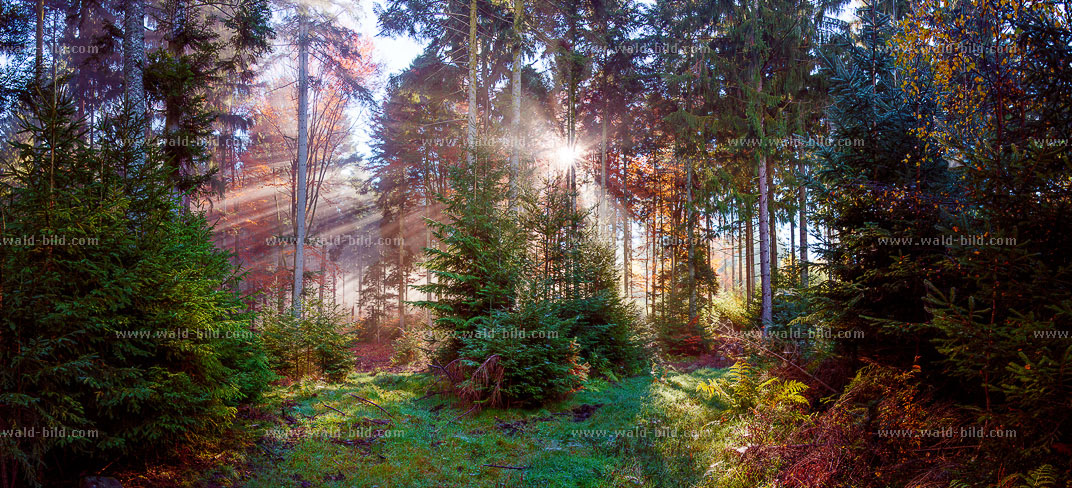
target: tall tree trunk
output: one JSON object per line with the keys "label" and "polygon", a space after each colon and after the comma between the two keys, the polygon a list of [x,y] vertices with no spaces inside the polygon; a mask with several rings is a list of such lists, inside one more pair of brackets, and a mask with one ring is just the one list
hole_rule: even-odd
{"label": "tall tree trunk", "polygon": [[398,236],[398,273],[399,271],[398,294],[399,326],[402,331],[406,331],[405,299],[407,290],[406,281],[406,272],[404,264],[404,239],[403,235],[404,213],[404,207],[400,215],[400,222]]}
{"label": "tall tree trunk", "polygon": [[359,259],[357,263],[357,280],[355,296],[356,317],[360,322],[362,315],[362,302],[361,298],[363,291],[363,266]]}
{"label": "tall tree trunk", "polygon": [[[123,73],[126,102],[134,113],[140,116],[147,115],[147,109],[144,89],[143,72],[146,61],[144,31],[144,5],[143,0],[126,0],[126,8],[124,20],[124,31],[122,43],[123,49]],[[133,134],[135,146],[142,146],[144,142],[144,131],[137,134]],[[143,166],[145,161],[143,156],[138,156],[134,162],[136,168]],[[146,120],[146,131],[150,122]]]}
{"label": "tall tree trunk", "polygon": [[515,213],[519,210],[518,199],[518,190],[520,174],[521,106],[522,91],[521,86],[521,73],[522,43],[521,30],[524,7],[524,0],[514,0],[514,9],[513,30],[516,37],[515,42],[512,64],[511,88],[512,92],[512,134],[510,164],[511,173],[510,190],[510,202],[511,208]]}
{"label": "tall tree trunk", "polygon": [[759,204],[760,273],[761,287],[761,322],[765,336],[772,319],[772,298],[771,281],[769,209],[768,205],[769,197],[769,191],[766,179],[768,159],[765,154],[760,159],[759,170],[760,199]]}
{"label": "tall tree trunk", "polygon": [[38,0],[36,3],[36,20],[35,43],[35,81],[37,86],[42,87],[44,80],[44,62],[43,58],[44,44],[44,0]]}
{"label": "tall tree trunk", "polygon": [[[761,301],[761,314],[762,332],[765,337],[772,320],[772,306],[770,254],[769,211],[769,191],[767,177],[769,170],[769,160],[765,145],[762,143],[766,137],[765,130],[766,105],[761,100],[764,88],[764,74],[759,68],[759,62],[754,62],[754,72],[755,90],[753,108],[757,113],[752,114],[758,119],[758,127],[757,136],[761,142],[757,149],[759,156],[759,172],[758,176],[759,192],[759,217]],[[758,0],[753,0],[754,22],[758,23],[760,15]]]}
{"label": "tall tree trunk", "polygon": [[326,244],[321,247],[321,259],[319,264],[319,268],[320,281],[318,289],[318,308],[321,313],[323,312],[323,308],[325,296],[326,278],[326,261],[327,253]]}
{"label": "tall tree trunk", "polygon": [[622,224],[623,226],[623,262],[624,290],[626,298],[631,301],[632,299],[631,283],[632,277],[632,226],[629,209],[630,201],[630,194],[628,182],[628,159],[623,154],[621,158],[622,164],[623,192]]}
{"label": "tall tree trunk", "polygon": [[749,211],[748,219],[746,223],[746,235],[745,270],[746,296],[748,303],[751,303],[754,293],[754,276],[755,272],[754,265],[754,233],[752,216]]}
{"label": "tall tree trunk", "polygon": [[304,7],[298,7],[302,9],[299,14],[299,57],[297,162],[295,191],[296,195],[295,210],[295,221],[296,225],[294,274],[293,309],[294,316],[300,318],[302,314],[302,304],[301,299],[303,288],[304,245],[306,229],[305,217],[306,205],[306,178],[308,150],[308,24]]}
{"label": "tall tree trunk", "polygon": [[[798,189],[798,196],[800,203],[799,227],[800,255],[800,264],[801,282],[802,286],[808,286],[808,273],[807,269],[808,263],[808,246],[807,223],[807,198],[805,185],[802,183]],[[802,181],[805,175],[805,165],[803,160],[798,162],[798,168]]]}
{"label": "tall tree trunk", "polygon": [[693,206],[693,187],[692,189],[693,166],[691,158],[686,159],[686,186],[687,220],[686,224],[687,240],[688,277],[689,299],[688,298],[689,322],[696,316],[696,277],[694,240],[695,222]]}
{"label": "tall tree trunk", "polygon": [[[778,271],[778,248],[777,227],[778,223],[777,216],[777,203],[775,199],[775,188],[773,180],[774,167],[771,163],[768,168],[768,192],[769,202],[768,209],[769,215],[770,259],[770,277],[772,284],[777,281]],[[767,161],[770,162],[770,157]]]}
{"label": "tall tree trunk", "polygon": [[[426,287],[425,300],[430,303],[432,299],[430,287],[432,276],[431,270],[425,265],[425,283]],[[431,203],[427,193],[425,195],[424,215],[425,219],[431,219]],[[426,239],[425,248],[432,249],[432,234],[430,226],[425,226],[425,231]],[[432,327],[433,321],[432,314],[429,310],[427,317],[427,323],[428,327]]]}
{"label": "tall tree trunk", "polygon": [[476,122],[477,96],[477,84],[476,86],[479,48],[477,34],[477,0],[470,0],[469,34],[468,53],[468,84],[467,133],[467,161],[470,167],[475,163],[475,158],[477,129]]}
{"label": "tall tree trunk", "polygon": [[790,259],[790,266],[795,266],[796,262],[796,218],[791,211],[790,214],[790,241],[789,248],[787,252]]}

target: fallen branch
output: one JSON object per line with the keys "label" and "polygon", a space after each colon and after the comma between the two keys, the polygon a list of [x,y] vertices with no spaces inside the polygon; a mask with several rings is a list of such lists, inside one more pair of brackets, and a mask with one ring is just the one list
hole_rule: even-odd
{"label": "fallen branch", "polygon": [[361,401],[372,405],[378,408],[390,418],[395,419],[392,415],[382,407],[375,403],[370,400],[364,398],[352,393],[347,393],[347,395],[351,396]]}
{"label": "fallen branch", "polygon": [[489,464],[484,464],[481,466],[496,468],[506,469],[517,470],[522,470],[530,468],[528,467],[520,467],[508,466]]}
{"label": "fallen branch", "polygon": [[456,417],[449,422],[447,423],[451,423],[470,413],[478,407],[479,406],[475,405],[474,406],[465,412]]}
{"label": "fallen branch", "polygon": [[348,415],[344,412],[335,408],[330,406],[323,402],[321,402],[321,404],[329,409],[339,413],[343,415],[343,416],[347,416]]}

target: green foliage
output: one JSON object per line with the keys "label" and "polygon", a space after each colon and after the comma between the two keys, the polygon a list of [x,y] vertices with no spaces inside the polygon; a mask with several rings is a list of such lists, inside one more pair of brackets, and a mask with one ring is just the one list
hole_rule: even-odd
{"label": "green foliage", "polygon": [[[178,213],[160,159],[150,150],[144,164],[135,164],[147,149],[130,145],[144,125],[129,111],[107,121],[100,130],[105,144],[89,147],[68,92],[50,85],[29,96],[21,116],[21,134],[13,144],[18,156],[5,162],[12,179],[3,180],[2,238],[12,244],[0,247],[0,392],[0,428],[37,430],[38,436],[27,438],[2,437],[3,463],[14,459],[28,484],[44,481],[46,460],[137,458],[167,453],[149,446],[174,446],[217,433],[233,418],[237,404],[255,400],[272,377],[257,338],[249,329],[251,317],[233,290],[237,279],[227,254],[215,248],[203,216]],[[44,436],[41,428],[85,431],[85,436]]]}
{"label": "green foliage", "polygon": [[901,88],[889,42],[893,29],[890,16],[880,9],[880,4],[870,2],[857,11],[863,23],[860,31],[825,53],[823,70],[830,78],[832,142],[818,151],[815,171],[816,215],[834,237],[818,251],[830,280],[822,285],[818,303],[824,319],[836,330],[862,333],[861,339],[838,341],[839,351],[851,357],[875,357],[907,367],[919,352],[920,336],[911,334],[903,324],[924,322],[928,317],[922,300],[925,280],[939,281],[947,262],[942,244],[934,241],[949,212],[959,208],[952,189],[953,178],[941,154],[916,133],[933,111],[925,96],[911,97]]}
{"label": "green foliage", "polygon": [[746,362],[736,362],[726,375],[699,385],[696,389],[709,397],[714,397],[728,405],[729,411],[736,415],[744,415],[758,410],[796,412],[802,406],[806,407],[810,403],[803,393],[809,388],[804,384],[795,380],[784,380],[776,377],[763,380],[757,370]]}
{"label": "green foliage", "polygon": [[354,367],[353,354],[350,350],[354,341],[351,333],[346,328],[345,314],[338,305],[324,304],[314,299],[306,298],[303,305],[303,316],[299,320],[289,309],[281,314],[272,314],[265,317],[263,327],[263,340],[274,370],[280,374],[295,379],[311,375],[323,376],[332,381],[342,380]]}
{"label": "green foliage", "polygon": [[424,355],[421,331],[422,326],[418,326],[404,331],[392,342],[393,352],[391,359],[392,364],[397,365],[406,365],[415,363],[421,361]]}
{"label": "green foliage", "polygon": [[477,336],[464,340],[463,357],[485,358],[497,355],[501,357],[504,371],[501,393],[507,400],[523,406],[532,406],[563,398],[567,394],[579,389],[587,378],[589,366],[582,359],[578,341],[568,334],[576,325],[576,319],[564,320],[559,318],[560,313],[553,302],[544,301],[525,304],[518,313],[497,312],[490,317],[481,317],[476,320]]}
{"label": "green foliage", "polygon": [[429,250],[428,267],[437,278],[434,284],[416,286],[418,290],[436,295],[437,300],[414,302],[435,315],[430,332],[434,366],[461,396],[471,402],[504,403],[534,405],[557,399],[580,388],[592,366],[601,374],[614,375],[634,373],[643,362],[632,327],[636,314],[618,295],[613,250],[597,242],[583,223],[583,214],[572,209],[569,193],[550,182],[540,192],[524,196],[526,210],[519,215],[507,206],[506,167],[480,157],[472,167],[453,168],[450,176],[451,196],[443,199],[447,221],[431,223],[440,246]]}
{"label": "green foliage", "polygon": [[523,277],[525,241],[516,221],[502,204],[506,195],[506,170],[481,156],[472,167],[457,167],[450,170],[450,195],[439,195],[440,201],[444,206],[444,222],[428,222],[439,245],[426,249],[428,255],[427,268],[436,278],[433,283],[414,287],[421,292],[433,294],[437,300],[413,302],[434,315],[432,341],[436,361],[447,363],[458,358],[463,345],[459,337],[476,334],[474,318],[490,316],[497,311],[510,311],[515,309]]}
{"label": "green foliage", "polygon": [[[1016,440],[986,438],[980,441],[981,451],[991,462],[990,477],[1031,464],[1063,462],[1051,446],[1068,442],[1070,431],[1066,422],[1053,422],[1072,409],[1072,346],[1067,339],[1072,330],[1072,303],[1067,295],[1072,286],[1072,255],[1061,250],[1072,248],[1072,232],[1066,222],[1072,210],[1072,167],[1066,142],[1072,134],[1072,108],[1052,101],[1066,98],[1072,83],[1072,34],[1065,18],[1034,12],[1015,16],[1015,44],[1020,53],[1014,70],[1017,95],[1005,100],[1004,84],[987,80],[981,90],[989,102],[1000,98],[1024,115],[1006,120],[980,106],[977,120],[989,121],[972,128],[982,140],[954,138],[947,149],[963,159],[960,192],[966,206],[948,226],[973,240],[945,250],[952,265],[944,283],[935,282],[927,288],[928,310],[934,317],[915,329],[933,337],[946,373],[959,383],[953,392],[957,401],[971,408],[981,425],[1016,426]],[[945,114],[947,121],[963,115]],[[1061,141],[1057,146],[1046,141]]]}
{"label": "green foliage", "polygon": [[620,276],[616,268],[615,251],[599,238],[585,220],[585,213],[573,209],[572,196],[561,179],[544,180],[542,187],[524,196],[523,227],[529,231],[527,238],[532,245],[529,259],[530,267],[526,275],[527,301],[551,303],[530,305],[546,309],[560,320],[571,323],[565,334],[576,339],[584,362],[589,363],[597,374],[627,375],[636,373],[644,364],[642,351],[634,327],[639,313],[622,298],[619,288]]}

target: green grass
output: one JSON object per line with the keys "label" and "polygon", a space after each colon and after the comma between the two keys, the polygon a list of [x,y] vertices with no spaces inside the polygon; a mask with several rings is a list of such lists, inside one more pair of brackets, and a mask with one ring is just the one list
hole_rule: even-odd
{"label": "green grass", "polygon": [[[649,376],[630,378],[614,384],[595,379],[567,400],[539,410],[487,410],[466,415],[442,397],[422,398],[430,387],[428,377],[411,374],[353,374],[343,383],[329,384],[307,382],[275,390],[269,396],[269,410],[278,417],[284,410],[295,423],[278,419],[255,426],[265,435],[240,467],[226,466],[205,475],[217,484],[255,488],[298,487],[540,487],[678,487],[705,486],[705,473],[714,461],[723,432],[718,420],[720,412],[696,393],[697,383],[720,375],[722,370],[699,370],[689,374],[670,374],[658,382]],[[572,410],[581,406],[601,404],[587,419],[575,422]],[[364,396],[387,410],[394,419],[383,425],[372,422],[390,420],[382,411],[346,394]],[[369,441],[374,429],[385,429],[384,436]],[[483,466],[488,464],[526,468],[519,470]],[[510,422],[515,428],[499,427]]]}

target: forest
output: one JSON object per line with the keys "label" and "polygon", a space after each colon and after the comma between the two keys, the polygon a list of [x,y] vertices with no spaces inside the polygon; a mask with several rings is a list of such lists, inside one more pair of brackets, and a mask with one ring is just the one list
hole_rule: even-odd
{"label": "forest", "polygon": [[263,487],[1072,488],[1072,223],[1072,1],[1056,0],[0,0],[0,488]]}

